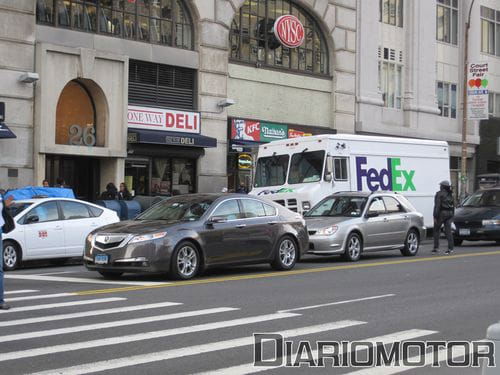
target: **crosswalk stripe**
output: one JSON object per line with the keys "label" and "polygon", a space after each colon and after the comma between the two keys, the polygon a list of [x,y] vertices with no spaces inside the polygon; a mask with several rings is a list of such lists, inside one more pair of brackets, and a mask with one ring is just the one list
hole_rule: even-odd
{"label": "crosswalk stripe", "polygon": [[79,283],[98,284],[121,285],[145,286],[166,285],[172,284],[167,282],[143,282],[120,280],[113,281],[109,280],[84,278],[70,277],[46,276],[40,275],[14,274],[10,274],[3,276],[7,279],[27,280],[44,281],[64,282]]}
{"label": "crosswalk stripe", "polygon": [[57,353],[100,347],[146,340],[157,338],[162,338],[177,335],[213,330],[222,328],[226,328],[262,322],[299,316],[299,314],[289,313],[275,313],[270,314],[236,319],[232,320],[201,324],[197,325],[143,333],[110,337],[102,339],[44,347],[5,353],[0,353],[0,362]]}
{"label": "crosswalk stripe", "polygon": [[117,297],[109,297],[111,298],[91,299],[89,300],[73,301],[61,303],[48,304],[38,305],[25,306],[21,307],[16,307],[9,310],[4,310],[0,311],[0,316],[4,314],[24,312],[27,311],[35,311],[47,309],[51,309],[61,307],[75,306],[92,304],[99,303],[105,303],[110,302],[123,301],[127,298]]}
{"label": "crosswalk stripe", "polygon": [[97,310],[86,311],[82,312],[45,316],[41,317],[20,319],[2,322],[0,320],[0,327],[10,327],[19,325],[23,325],[46,322],[70,319],[85,317],[95,317],[95,316],[111,314],[128,312],[153,309],[167,307],[182,305],[182,303],[168,302],[159,303],[139,305]]}
{"label": "crosswalk stripe", "polygon": [[[423,356],[414,356],[407,359],[407,363],[417,363],[423,357],[425,361],[426,367],[434,363],[434,358],[437,357],[437,363],[447,361],[449,357],[451,359],[455,359],[463,357],[469,354],[468,352],[466,353],[463,347],[458,346],[454,348],[452,353],[449,353],[447,349],[440,349],[436,355],[432,352],[428,353]],[[400,363],[400,366],[394,366],[394,365],[383,367],[368,368],[348,373],[347,375],[389,375],[396,374],[407,371],[416,369],[416,366],[410,366]]]}
{"label": "crosswalk stripe", "polygon": [[77,296],[76,294],[72,293],[59,293],[55,294],[37,295],[32,296],[18,297],[6,299],[7,302],[12,302],[29,300],[44,299],[49,299],[67,297]]}
{"label": "crosswalk stripe", "polygon": [[[359,341],[370,342],[379,342],[385,345],[391,344],[397,342],[414,339],[419,337],[431,335],[438,332],[434,331],[412,329],[413,330],[401,331],[386,335],[359,340]],[[253,363],[247,363],[245,364],[231,367],[197,373],[196,375],[246,375],[276,369],[276,367],[268,367],[260,366],[256,367]],[[318,350],[313,350],[311,353],[314,359],[318,360]],[[339,357],[344,353],[341,347],[339,348]],[[364,349],[358,346],[357,351],[363,350]]]}
{"label": "crosswalk stripe", "polygon": [[64,328],[30,332],[26,333],[0,336],[0,342],[7,342],[20,340],[38,338],[73,333],[102,329],[149,323],[191,317],[220,313],[239,310],[238,308],[218,307],[220,308],[215,308],[166,314],[164,315],[153,316],[99,323],[87,325],[83,325]]}
{"label": "crosswalk stripe", "polygon": [[[54,375],[58,374],[71,375],[76,375],[100,372],[132,366],[173,359],[230,349],[252,345],[255,339],[251,336],[234,339],[209,343],[158,352],[138,355],[90,363],[40,372],[32,375]],[[276,332],[274,332],[282,335],[286,338],[301,336],[340,329],[365,324],[367,322],[346,320],[331,323],[316,325]]]}
{"label": "crosswalk stripe", "polygon": [[20,294],[30,293],[39,292],[39,290],[16,290],[12,291],[5,291],[4,293],[5,295]]}

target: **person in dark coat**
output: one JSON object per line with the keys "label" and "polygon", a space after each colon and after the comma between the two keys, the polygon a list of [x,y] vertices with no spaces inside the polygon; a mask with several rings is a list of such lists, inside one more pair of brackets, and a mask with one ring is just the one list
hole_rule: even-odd
{"label": "person in dark coat", "polygon": [[101,199],[104,200],[113,200],[117,199],[117,196],[118,192],[116,186],[111,182],[106,185],[106,191],[101,194]]}
{"label": "person in dark coat", "polygon": [[132,197],[125,183],[121,182],[120,187],[118,194],[118,200],[131,200],[132,198]]}
{"label": "person in dark coat", "polygon": [[435,198],[433,215],[434,219],[434,226],[433,230],[434,242],[434,246],[432,253],[439,253],[439,245],[440,229],[443,224],[448,244],[448,248],[445,252],[445,254],[451,254],[453,251],[454,242],[451,227],[452,219],[454,215],[455,206],[450,183],[451,182],[445,181],[440,182],[440,190],[436,193]]}

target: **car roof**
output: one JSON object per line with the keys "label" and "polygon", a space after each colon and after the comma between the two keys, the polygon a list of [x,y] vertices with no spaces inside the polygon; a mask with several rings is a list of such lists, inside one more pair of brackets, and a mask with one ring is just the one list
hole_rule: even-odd
{"label": "car roof", "polygon": [[338,195],[350,196],[361,197],[365,197],[383,195],[391,195],[395,196],[399,195],[395,192],[391,191],[377,191],[373,192],[359,191],[340,191],[332,194],[331,196]]}

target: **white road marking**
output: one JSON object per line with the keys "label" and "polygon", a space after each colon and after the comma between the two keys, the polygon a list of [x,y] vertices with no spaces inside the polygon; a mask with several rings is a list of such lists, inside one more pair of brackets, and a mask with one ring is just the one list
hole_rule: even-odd
{"label": "white road marking", "polygon": [[32,293],[39,292],[39,290],[15,290],[11,291],[5,291],[4,294],[6,295],[19,294]]}
{"label": "white road marking", "polygon": [[124,281],[118,280],[114,281],[106,280],[85,278],[67,277],[48,276],[40,275],[33,275],[9,274],[4,277],[8,279],[27,280],[44,281],[65,282],[78,283],[101,284],[122,285],[147,286],[163,284],[171,284],[166,282],[144,282]]}
{"label": "white road marking", "polygon": [[[412,339],[437,333],[436,331],[420,330],[415,329],[411,330],[397,332],[387,335],[358,340],[358,341],[371,342],[379,342],[385,345]],[[195,375],[247,375],[279,368],[280,367],[268,367],[260,366],[256,367],[253,363],[246,363],[246,364],[199,373]],[[314,359],[318,360],[318,350],[313,350],[311,353]],[[339,348],[339,357],[344,353],[341,347]],[[358,347],[357,352],[364,349],[362,347]],[[324,361],[328,363],[329,359]]]}
{"label": "white road marking", "polygon": [[275,313],[270,314],[217,322],[157,331],[121,336],[110,337],[102,339],[44,347],[5,353],[0,353],[0,362],[11,360],[17,360],[23,358],[29,358],[44,355],[107,346],[166,337],[190,333],[194,333],[224,328],[226,328],[262,322],[299,316],[298,314],[288,313]]}
{"label": "white road marking", "polygon": [[7,342],[28,339],[38,338],[73,333],[118,327],[164,321],[197,316],[213,314],[239,310],[238,308],[219,307],[221,308],[215,308],[191,311],[186,311],[161,315],[130,319],[107,322],[76,326],[65,328],[38,331],[34,331],[25,333],[0,336],[0,342]]}
{"label": "white road marking", "polygon": [[30,275],[41,276],[54,275],[61,274],[78,273],[78,271],[62,271],[58,272],[50,272],[44,273],[28,274]]}
{"label": "white road marking", "polygon": [[299,311],[318,308],[329,306],[339,305],[344,304],[365,301],[379,299],[391,297],[395,296],[395,294],[384,294],[386,295],[381,295],[362,298],[349,300],[340,301],[322,304],[309,306],[301,307],[277,311],[280,312],[286,312]]}
{"label": "white road marking", "polygon": [[37,295],[32,296],[18,297],[6,299],[7,302],[23,301],[28,300],[45,299],[49,299],[67,297],[73,297],[78,295],[75,293],[56,293],[58,294]]}
{"label": "white road marking", "polygon": [[48,304],[28,306],[18,307],[13,308],[9,310],[0,310],[0,316],[4,314],[24,312],[27,311],[35,311],[47,309],[51,309],[61,307],[70,307],[75,306],[92,304],[101,303],[113,302],[126,300],[126,298],[118,297],[109,297],[111,298],[91,299],[89,300],[73,301],[61,303]]}
{"label": "white road marking", "polygon": [[[416,369],[416,366],[406,366],[400,362],[400,366],[392,366],[369,368],[348,373],[347,375],[389,375],[396,374],[407,371]],[[443,362],[448,360],[448,358],[453,359],[464,357],[466,355],[471,354],[468,352],[466,353],[464,348],[458,346],[454,348],[452,353],[448,353],[448,349],[440,349],[436,354],[432,352],[427,353],[423,357],[425,361],[426,366],[432,365],[434,362],[434,358],[437,357],[437,363]],[[421,360],[422,356],[414,356],[407,359],[407,363],[416,363]]]}
{"label": "white road marking", "polygon": [[168,302],[164,302],[160,303],[121,307],[108,309],[87,311],[75,313],[63,314],[32,318],[21,319],[2,322],[0,322],[0,327],[9,327],[19,325],[23,325],[46,322],[86,317],[93,317],[101,315],[129,312],[134,311],[147,310],[166,307],[182,305],[182,303]]}
{"label": "white road marking", "polygon": [[[255,339],[251,336],[228,340],[162,351],[154,353],[144,354],[90,363],[65,368],[55,369],[37,373],[31,375],[76,375],[100,372],[132,366],[173,359],[213,352],[252,345]],[[305,327],[277,332],[287,338],[301,336],[340,329],[358,325],[366,324],[366,322],[348,320]]]}

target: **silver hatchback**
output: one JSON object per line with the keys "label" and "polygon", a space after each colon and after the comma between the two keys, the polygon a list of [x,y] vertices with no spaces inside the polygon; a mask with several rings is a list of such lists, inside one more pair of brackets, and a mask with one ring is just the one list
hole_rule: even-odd
{"label": "silver hatchback", "polygon": [[363,252],[369,252],[399,249],[404,256],[415,256],[418,251],[421,239],[425,238],[426,232],[422,214],[418,213],[408,200],[400,194],[389,192],[377,192],[373,193],[357,192],[340,192],[327,197],[314,206],[309,212],[304,215],[309,233],[309,254],[320,255],[342,255],[348,260],[357,262]]}

